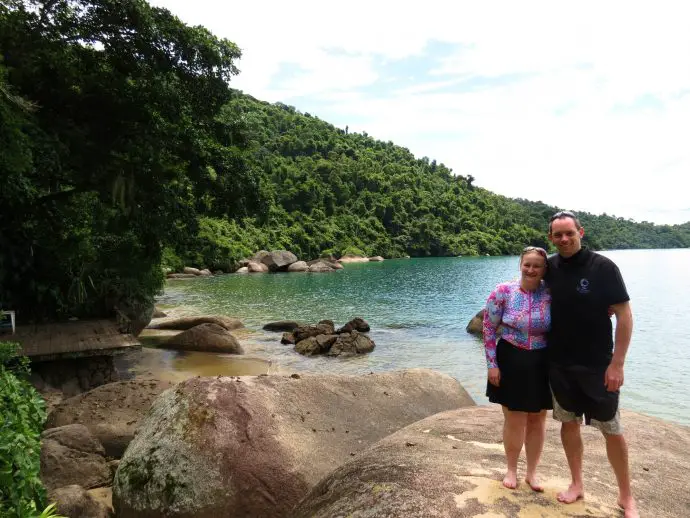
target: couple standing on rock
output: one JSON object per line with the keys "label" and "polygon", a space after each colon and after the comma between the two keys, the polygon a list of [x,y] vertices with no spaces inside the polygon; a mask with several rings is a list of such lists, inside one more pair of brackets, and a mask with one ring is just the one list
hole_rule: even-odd
{"label": "couple standing on rock", "polygon": [[[625,518],[639,518],[631,489],[627,445],[621,429],[618,407],[619,391],[624,379],[623,367],[632,332],[632,317],[627,290],[617,266],[610,259],[589,250],[580,243],[585,230],[572,212],[561,211],[550,219],[548,236],[559,252],[548,259],[545,249],[527,246],[520,255],[521,280],[499,284],[488,298],[483,325],[488,371],[487,395],[491,401],[502,405],[505,417],[503,437],[508,466],[503,485],[511,489],[517,488],[517,461],[524,444],[527,458],[526,483],[535,491],[544,491],[536,478],[536,470],[544,444],[546,411],[553,408],[553,418],[561,422],[561,437],[572,478],[571,486],[558,494],[558,501],[568,505],[585,496],[582,476],[583,444],[580,429],[583,414],[587,423],[599,429],[605,437],[608,457],[615,474],[619,488],[618,505],[625,510]],[[610,317],[611,311],[616,315],[615,348]]]}

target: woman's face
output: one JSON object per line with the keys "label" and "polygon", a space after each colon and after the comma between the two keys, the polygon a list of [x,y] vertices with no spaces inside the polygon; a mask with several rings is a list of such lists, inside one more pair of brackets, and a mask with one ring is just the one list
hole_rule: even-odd
{"label": "woman's face", "polygon": [[536,283],[540,282],[544,278],[546,267],[546,259],[542,254],[536,251],[531,251],[524,254],[521,259],[520,268],[522,277],[524,280]]}

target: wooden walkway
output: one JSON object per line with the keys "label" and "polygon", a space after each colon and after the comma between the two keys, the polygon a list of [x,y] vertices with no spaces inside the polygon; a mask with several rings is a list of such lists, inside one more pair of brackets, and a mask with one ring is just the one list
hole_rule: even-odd
{"label": "wooden walkway", "polygon": [[21,346],[21,353],[33,360],[46,360],[75,357],[110,355],[120,354],[132,347],[140,346],[138,340],[132,335],[120,333],[114,320],[102,319],[49,324],[17,326],[15,334],[0,334],[0,340],[19,342]]}

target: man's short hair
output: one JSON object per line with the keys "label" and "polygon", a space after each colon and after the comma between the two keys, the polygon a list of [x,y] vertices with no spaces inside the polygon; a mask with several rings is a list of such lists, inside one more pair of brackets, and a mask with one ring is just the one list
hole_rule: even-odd
{"label": "man's short hair", "polygon": [[549,234],[553,233],[552,232],[552,224],[554,220],[561,219],[566,219],[568,218],[573,220],[578,231],[582,227],[580,221],[574,213],[570,211],[558,211],[550,218],[549,225]]}

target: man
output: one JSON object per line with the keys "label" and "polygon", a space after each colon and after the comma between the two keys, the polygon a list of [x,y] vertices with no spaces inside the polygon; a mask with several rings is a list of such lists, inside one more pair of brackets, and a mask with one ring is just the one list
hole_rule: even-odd
{"label": "man", "polygon": [[[624,381],[624,364],[631,337],[633,325],[628,293],[618,268],[610,259],[589,250],[580,243],[585,231],[573,213],[565,211],[554,214],[549,225],[549,239],[558,248],[558,254],[550,257],[547,279],[552,295],[552,329],[548,336],[550,363],[549,375],[554,402],[553,417],[561,423],[561,438],[573,480],[568,489],[558,494],[559,502],[570,504],[585,496],[582,477],[583,445],[580,429],[583,414],[587,423],[599,429],[605,437],[608,457],[616,477],[619,489],[618,504],[625,510],[625,518],[638,518],[636,503],[631,492],[627,445],[621,429],[618,407],[619,391]],[[609,309],[616,315],[615,346]]]}

